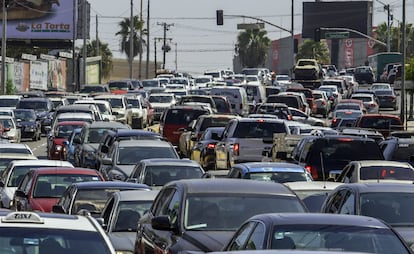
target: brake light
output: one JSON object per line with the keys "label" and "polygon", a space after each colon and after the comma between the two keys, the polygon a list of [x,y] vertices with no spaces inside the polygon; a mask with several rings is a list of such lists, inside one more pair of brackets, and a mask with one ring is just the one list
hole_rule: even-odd
{"label": "brake light", "polygon": [[288,115],[287,118],[287,120],[290,120],[288,121],[292,120],[292,116],[290,115]]}
{"label": "brake light", "polygon": [[239,156],[239,144],[237,143],[233,145],[233,151],[234,155]]}
{"label": "brake light", "polygon": [[377,105],[373,103],[372,103],[368,106],[371,107],[375,107]]}
{"label": "brake light", "polygon": [[335,124],[338,120],[339,119],[336,118],[332,119],[332,124]]}
{"label": "brake light", "polygon": [[318,172],[316,167],[314,166],[307,165],[306,167],[305,165],[305,169],[312,175],[313,179],[318,179]]}
{"label": "brake light", "polygon": [[263,119],[258,119],[257,122],[262,123],[266,121]]}
{"label": "brake light", "polygon": [[210,142],[207,146],[208,149],[215,149],[216,145],[217,144],[211,143]]}
{"label": "brake light", "polygon": [[338,141],[343,142],[350,142],[354,140],[351,138],[338,138]]}
{"label": "brake light", "polygon": [[347,111],[346,113],[345,111],[345,114],[350,115],[353,113],[351,111]]}

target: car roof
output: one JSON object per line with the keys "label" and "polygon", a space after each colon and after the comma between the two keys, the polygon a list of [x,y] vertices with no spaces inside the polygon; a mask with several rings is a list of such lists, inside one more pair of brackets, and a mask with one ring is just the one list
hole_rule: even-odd
{"label": "car roof", "polygon": [[152,188],[145,184],[143,184],[126,182],[116,181],[90,181],[86,182],[83,182],[73,183],[70,185],[76,186],[77,189],[99,189],[110,188],[129,189],[142,189],[149,190]]}
{"label": "car roof", "polygon": [[108,133],[110,133],[114,136],[120,137],[137,136],[151,136],[158,137],[162,138],[162,136],[158,133],[151,131],[144,130],[130,129],[117,129],[115,130],[108,130]]}
{"label": "car roof", "polygon": [[97,232],[96,223],[92,222],[93,218],[89,216],[82,216],[62,214],[52,213],[48,213],[20,211],[0,211],[0,215],[1,219],[0,227],[14,227],[41,228],[64,229]]}
{"label": "car roof", "polygon": [[281,225],[315,224],[322,225],[339,225],[348,226],[363,227],[386,228],[390,228],[385,223],[378,219],[370,217],[339,214],[313,213],[268,213],[256,215],[250,218],[250,220],[260,219],[274,222],[274,224]]}
{"label": "car roof", "polygon": [[50,168],[43,167],[39,168],[35,168],[30,170],[32,171],[36,171],[38,175],[39,174],[53,174],[57,173],[62,174],[76,174],[95,175],[100,175],[98,174],[100,173],[93,169],[83,168],[76,168],[54,167]]}
{"label": "car roof", "polygon": [[361,167],[378,166],[383,166],[387,167],[390,166],[403,167],[410,168],[414,170],[414,168],[407,162],[390,161],[386,160],[361,160],[359,161],[351,161],[361,165]]}
{"label": "car roof", "polygon": [[26,159],[35,160],[38,158],[35,155],[31,154],[13,153],[0,153],[0,158],[4,159],[11,158],[9,159],[20,160],[24,160]]}
{"label": "car roof", "polygon": [[66,161],[55,160],[39,159],[32,159],[28,160],[15,160],[11,162],[13,166],[23,166],[27,165],[34,166],[45,166],[64,167],[74,167],[70,162]]}
{"label": "car roof", "polygon": [[281,171],[286,172],[284,171],[291,172],[304,172],[305,170],[302,166],[295,164],[291,163],[279,162],[247,162],[249,163],[244,163],[236,164],[234,167],[238,166],[243,168],[250,172],[279,172]]}
{"label": "car roof", "polygon": [[201,167],[199,163],[195,161],[187,159],[181,159],[163,158],[154,158],[150,159],[144,159],[140,161],[143,164],[149,165],[147,164],[156,165],[164,165],[168,166],[168,165],[172,166],[176,166],[181,165],[185,166],[189,165],[190,166],[194,166]]}
{"label": "car roof", "polygon": [[125,191],[117,192],[113,195],[115,195],[119,196],[120,201],[125,201],[144,200],[154,200],[157,195],[159,192],[159,190],[151,190],[147,191],[137,190],[127,190]]}
{"label": "car roof", "polygon": [[392,182],[394,183],[392,183],[381,180],[380,184],[376,182],[362,183],[348,183],[337,187],[339,188],[342,186],[356,190],[360,193],[365,193],[384,192],[388,193],[389,192],[397,192],[410,193],[414,193],[414,189],[412,184]]}
{"label": "car roof", "polygon": [[120,140],[119,142],[119,146],[122,147],[170,147],[172,146],[169,142],[161,140],[156,139],[152,139],[150,140],[141,140],[138,142],[135,140]]}
{"label": "car roof", "polygon": [[[83,125],[87,122],[79,121],[64,121],[56,123],[56,126],[73,125]],[[77,113],[76,115],[78,115]]]}
{"label": "car roof", "polygon": [[259,122],[259,121],[275,123],[285,123],[285,120],[281,119],[267,118],[259,119],[261,118],[249,118],[245,117],[243,118],[233,119],[232,121],[246,122]]}
{"label": "car roof", "polygon": [[208,179],[189,179],[173,181],[166,184],[164,187],[175,186],[175,187],[184,189],[186,193],[196,194],[198,193],[215,194],[213,193],[233,194],[237,194],[241,195],[245,194],[258,195],[277,195],[294,196],[295,194],[288,188],[285,185],[273,182],[253,181],[247,181],[244,179],[239,179],[212,178]]}
{"label": "car roof", "polygon": [[120,128],[129,129],[129,127],[128,126],[124,124],[119,122],[109,121],[96,121],[92,123],[86,123],[85,126],[87,128],[93,129],[96,128]]}
{"label": "car roof", "polygon": [[289,182],[283,183],[286,185],[294,191],[307,190],[332,190],[339,186],[343,184],[343,183],[338,182],[322,181],[299,181],[295,182]]}

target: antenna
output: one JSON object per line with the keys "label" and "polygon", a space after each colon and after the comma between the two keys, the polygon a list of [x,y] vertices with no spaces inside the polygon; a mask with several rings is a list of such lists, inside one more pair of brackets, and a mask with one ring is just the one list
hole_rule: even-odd
{"label": "antenna", "polygon": [[324,163],[323,156],[323,152],[320,152],[320,156],[321,166],[322,174],[324,185],[324,189],[326,189],[326,179],[325,172]]}

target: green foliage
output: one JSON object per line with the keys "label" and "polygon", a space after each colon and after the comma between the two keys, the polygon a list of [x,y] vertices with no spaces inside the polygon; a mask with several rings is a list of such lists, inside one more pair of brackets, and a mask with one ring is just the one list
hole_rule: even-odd
{"label": "green foliage", "polygon": [[407,59],[406,69],[405,67],[405,74],[406,80],[414,81],[414,57]]}
{"label": "green foliage", "polygon": [[41,54],[48,54],[48,53],[50,49],[46,48],[35,48],[31,45],[30,44],[26,47],[20,46],[16,46],[8,45],[7,48],[7,56],[13,58],[21,58],[22,54],[22,53],[31,54],[39,56]]}
{"label": "green foliage", "polygon": [[242,32],[238,34],[238,51],[242,65],[245,67],[253,68],[256,67],[263,66],[266,60],[269,44],[270,46],[271,40],[266,36],[267,32],[265,30],[253,29],[255,30],[249,29]]}
{"label": "green foliage", "polygon": [[[139,16],[134,16],[133,19],[133,47],[132,58],[143,52],[143,47],[146,46],[146,41],[142,38],[140,38],[140,32],[142,28],[142,35],[147,34],[146,29],[143,29],[144,21],[139,20]],[[120,30],[114,35],[121,36],[121,51],[125,53],[129,60],[130,54],[130,26],[131,22],[129,18],[124,18],[119,24]]]}
{"label": "green foliage", "polygon": [[[102,77],[107,78],[110,76],[110,72],[112,71],[113,65],[112,58],[113,60],[113,55],[110,49],[109,48],[107,43],[104,43],[99,40],[98,39],[99,47],[99,54],[102,58]],[[94,56],[98,56],[97,47],[97,42],[98,41],[94,40],[87,44],[87,56],[90,57]],[[80,52],[83,52],[81,48]]]}
{"label": "green foliage", "polygon": [[[390,52],[401,52],[402,40],[401,42],[402,32],[402,27],[400,23],[399,27],[391,27],[390,46]],[[414,33],[414,29],[413,24],[406,24],[406,39],[407,37],[406,44],[406,57],[414,57],[414,43],[413,39]],[[387,42],[387,23],[382,23],[377,27],[376,32],[376,39],[385,43]],[[376,53],[385,52],[387,51],[387,47],[383,45],[376,43],[373,47]]]}
{"label": "green foliage", "polygon": [[318,60],[319,63],[329,64],[330,62],[330,57],[329,50],[324,42],[316,42],[312,40],[304,40],[299,47],[298,53],[297,54],[296,59],[314,59]]}
{"label": "green foliage", "polygon": [[6,95],[12,95],[16,94],[17,90],[16,92],[16,87],[14,85],[12,80],[8,79],[6,82]]}

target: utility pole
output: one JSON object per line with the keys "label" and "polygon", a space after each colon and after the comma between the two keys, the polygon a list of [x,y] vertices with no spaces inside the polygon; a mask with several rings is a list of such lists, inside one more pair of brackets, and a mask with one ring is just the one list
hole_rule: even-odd
{"label": "utility pole", "polygon": [[134,26],[133,7],[133,0],[131,0],[130,3],[130,22],[129,41],[129,48],[130,46],[129,53],[129,78],[132,79],[133,75],[133,54],[134,49],[133,45],[134,39]]}
{"label": "utility pole", "polygon": [[400,114],[400,118],[403,124],[404,124],[404,122],[407,129],[407,124],[405,115],[406,115],[406,98],[405,77],[405,68],[406,58],[405,60],[406,54],[406,0],[403,0],[402,11],[402,23],[401,27],[402,31],[402,59],[401,86],[401,99]]}
{"label": "utility pole", "polygon": [[157,73],[157,48],[156,44],[157,38],[154,38],[154,77],[156,77]]}
{"label": "utility pole", "polygon": [[149,77],[149,61],[150,53],[149,55],[150,41],[150,25],[149,27],[150,21],[150,0],[146,0],[148,1],[147,4],[147,48],[146,53],[147,51],[146,58],[146,79],[150,78]]}
{"label": "utility pole", "polygon": [[[100,43],[98,33],[98,15],[96,15],[96,56],[100,56]],[[101,60],[99,62],[99,78],[98,76],[99,83],[102,83],[102,64],[103,58],[101,58]]]}
{"label": "utility pole", "polygon": [[1,66],[1,83],[0,94],[3,95],[5,94],[6,80],[6,52],[7,54],[6,47],[6,42],[7,38],[6,34],[7,30],[7,7],[6,2],[7,1],[3,0],[2,7],[2,36],[1,61],[2,61]]}
{"label": "utility pole", "polygon": [[175,45],[175,70],[177,73],[178,69],[178,62],[177,55],[178,57],[177,53],[178,43],[174,43]]}
{"label": "utility pole", "polygon": [[139,58],[138,75],[138,79],[141,80],[142,72],[142,67],[141,69],[142,61],[142,52],[143,48],[142,45],[143,27],[143,18],[142,14],[143,4],[143,0],[140,0],[140,31],[139,48]]}
{"label": "utility pole", "polygon": [[391,20],[392,16],[390,6],[389,4],[386,4],[379,0],[376,1],[383,5],[384,10],[387,11],[387,32],[386,37],[387,43],[386,48],[387,46],[387,52],[390,52],[391,50],[390,44],[391,30]]}
{"label": "utility pole", "polygon": [[169,30],[170,26],[172,26],[175,24],[168,24],[164,22],[162,23],[157,23],[157,25],[159,25],[163,26],[164,33],[163,40],[163,44],[162,48],[163,52],[163,69],[165,69],[166,57],[166,52],[169,52],[171,48],[166,42],[167,40],[166,36],[166,32]]}
{"label": "utility pole", "polygon": [[87,60],[86,62],[87,56],[87,13],[87,0],[83,0],[83,6],[82,4],[83,14],[83,24],[82,28],[83,44],[82,58],[83,64],[82,72],[83,74],[83,81],[82,79],[83,84],[86,84],[87,83],[87,79],[86,74],[87,74],[86,70]]}

